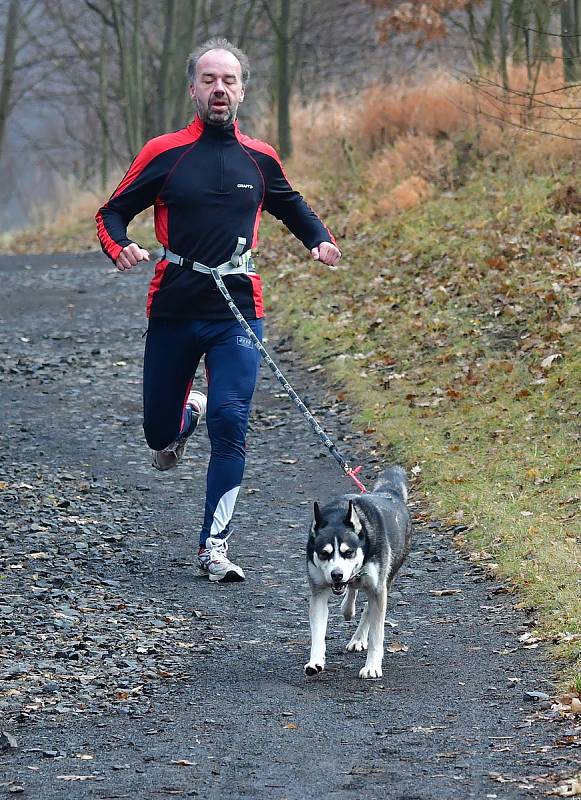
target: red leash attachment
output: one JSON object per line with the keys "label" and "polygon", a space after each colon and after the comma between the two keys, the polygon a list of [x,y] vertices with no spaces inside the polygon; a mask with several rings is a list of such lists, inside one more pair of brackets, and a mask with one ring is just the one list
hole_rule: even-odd
{"label": "red leash attachment", "polygon": [[361,465],[352,469],[346,470],[345,474],[354,481],[357,486],[362,493],[367,493],[367,490],[363,484],[356,476],[361,470],[362,466]]}

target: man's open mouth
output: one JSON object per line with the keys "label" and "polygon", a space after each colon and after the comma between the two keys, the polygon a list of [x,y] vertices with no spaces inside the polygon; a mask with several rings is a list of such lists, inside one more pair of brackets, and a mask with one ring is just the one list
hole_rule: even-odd
{"label": "man's open mouth", "polygon": [[346,592],[347,587],[347,583],[343,582],[338,583],[332,583],[331,588],[334,595],[341,596]]}

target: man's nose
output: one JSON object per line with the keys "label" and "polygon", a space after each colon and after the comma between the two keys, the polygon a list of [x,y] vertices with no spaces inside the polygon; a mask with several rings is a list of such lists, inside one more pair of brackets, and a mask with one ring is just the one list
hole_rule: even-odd
{"label": "man's nose", "polygon": [[343,577],[343,573],[342,570],[338,569],[333,569],[331,572],[331,576],[332,580],[337,582],[341,581]]}

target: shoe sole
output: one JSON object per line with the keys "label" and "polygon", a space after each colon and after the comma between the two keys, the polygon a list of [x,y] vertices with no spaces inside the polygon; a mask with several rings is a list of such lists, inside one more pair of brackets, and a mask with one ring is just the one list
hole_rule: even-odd
{"label": "shoe sole", "polygon": [[186,446],[188,440],[185,440],[178,445],[173,453],[165,453],[157,452],[157,458],[161,458],[163,460],[167,459],[167,463],[161,463],[154,457],[152,460],[152,466],[159,471],[167,471],[176,468],[182,461]]}
{"label": "shoe sole", "polygon": [[232,570],[227,572],[224,576],[219,576],[207,573],[211,582],[219,582],[228,583],[243,582],[246,577]]}

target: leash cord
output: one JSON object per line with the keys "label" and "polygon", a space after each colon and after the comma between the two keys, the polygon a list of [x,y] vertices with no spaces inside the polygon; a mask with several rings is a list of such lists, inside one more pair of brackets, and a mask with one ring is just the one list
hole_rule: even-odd
{"label": "leash cord", "polygon": [[220,274],[216,268],[209,268],[212,276],[219,290],[224,297],[233,314],[253,343],[287,394],[299,409],[311,428],[341,467],[345,475],[353,480],[363,494],[367,491],[364,485],[356,476],[361,471],[361,466],[351,468],[336,446],[328,436],[289,383],[258,338],[234,302]]}

